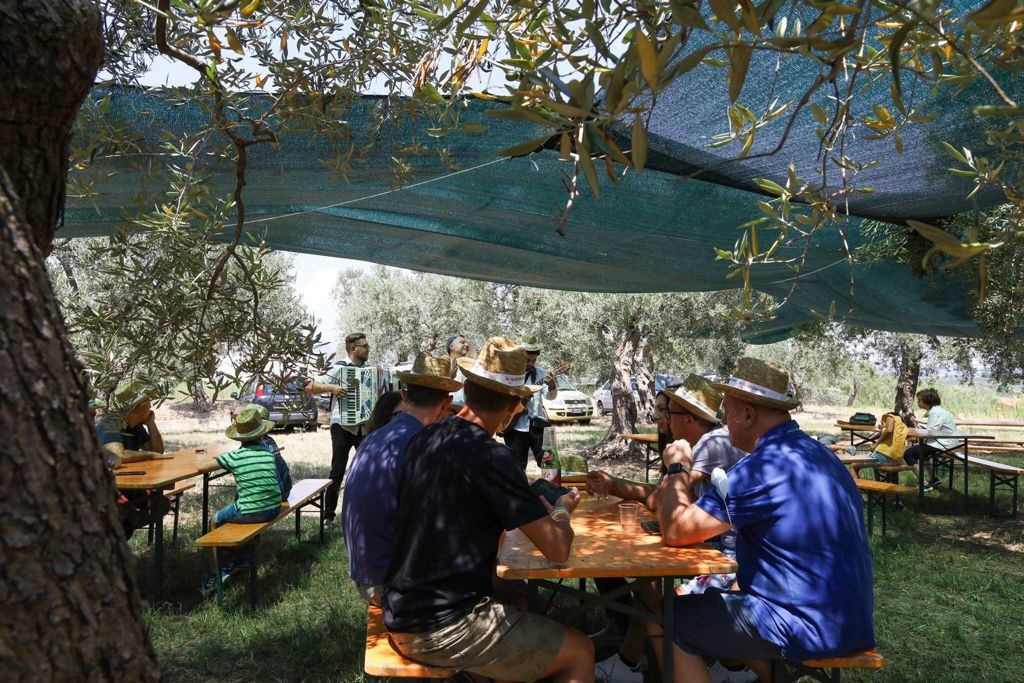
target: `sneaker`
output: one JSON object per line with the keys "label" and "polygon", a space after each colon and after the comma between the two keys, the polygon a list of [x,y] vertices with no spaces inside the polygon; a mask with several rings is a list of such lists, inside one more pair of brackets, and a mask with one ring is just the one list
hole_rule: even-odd
{"label": "sneaker", "polygon": [[331,531],[335,530],[336,524],[336,517],[330,516],[332,517],[324,517],[324,527],[325,531]]}
{"label": "sneaker", "polygon": [[848,447],[847,446],[846,453],[850,456],[855,456],[857,453],[857,447],[852,445]]}
{"label": "sneaker", "polygon": [[746,667],[736,670],[730,670],[723,665],[716,659],[708,668],[708,672],[712,683],[751,683],[757,680],[757,676],[753,671]]}
{"label": "sneaker", "polygon": [[627,665],[617,653],[611,657],[596,663],[595,668],[595,680],[601,683],[643,683],[644,677],[639,664],[634,667]]}
{"label": "sneaker", "polygon": [[926,492],[932,491],[941,487],[941,483],[936,479],[934,479],[926,485],[923,490]]}

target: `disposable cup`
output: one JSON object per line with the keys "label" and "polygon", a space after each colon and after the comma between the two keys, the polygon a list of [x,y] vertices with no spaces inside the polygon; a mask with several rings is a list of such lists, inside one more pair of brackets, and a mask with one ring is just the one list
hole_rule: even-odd
{"label": "disposable cup", "polygon": [[637,533],[639,530],[639,524],[638,519],[640,504],[632,502],[619,503],[620,524],[623,531],[627,533]]}

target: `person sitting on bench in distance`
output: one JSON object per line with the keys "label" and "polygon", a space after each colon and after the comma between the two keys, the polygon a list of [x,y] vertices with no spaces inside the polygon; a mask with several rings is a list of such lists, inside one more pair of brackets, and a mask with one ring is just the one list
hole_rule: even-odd
{"label": "person sitting on bench in distance", "polygon": [[694,502],[690,492],[691,447],[681,439],[665,449],[668,472],[658,505],[663,542],[674,547],[693,545],[733,528],[737,531],[738,590],[715,590],[675,597],[674,630],[675,679],[692,683],[709,682],[704,656],[744,661],[763,682],[772,681],[773,660],[795,661],[836,656],[874,647],[873,608],[873,574],[860,493],[846,468],[821,444],[801,430],[788,412],[798,406],[787,372],[765,361],[743,357],[728,382],[713,385],[724,393],[725,420],[733,446],[749,453]]}
{"label": "person sitting on bench in distance", "polygon": [[[173,456],[164,455],[164,442],[157,426],[151,400],[158,395],[156,389],[141,382],[126,381],[115,389],[111,409],[97,424],[95,428],[106,464],[110,467],[117,467],[123,464],[158,459],[167,459]],[[118,512],[126,538],[130,538],[135,530],[147,526],[150,520],[148,492],[144,490],[126,489],[118,491]],[[162,499],[160,515],[166,514],[171,505]]]}
{"label": "person sitting on bench in distance", "polygon": [[[211,472],[221,468],[228,470],[235,477],[236,489],[236,500],[217,511],[211,519],[211,529],[229,523],[252,524],[273,521],[281,511],[282,498],[274,453],[261,442],[274,426],[272,421],[261,418],[257,406],[248,405],[239,412],[232,423],[224,432],[227,437],[241,443],[238,448],[200,465],[199,473]],[[210,548],[210,572],[204,581],[202,589],[205,595],[216,586],[216,573],[218,569],[217,548]],[[222,576],[229,575],[234,568],[226,561],[219,569]]]}
{"label": "person sitting on bench in distance", "polygon": [[[930,434],[953,434],[957,432],[955,421],[950,412],[941,406],[941,397],[935,388],[925,388],[916,393],[918,407],[925,411],[926,425],[925,427]],[[959,446],[961,442],[955,439],[932,438],[907,449],[904,455],[904,460],[908,465],[917,466],[920,460],[927,462],[934,454]],[[926,492],[932,490],[942,485],[937,479],[933,478],[925,487]]]}
{"label": "person sitting on bench in distance", "polygon": [[[395,373],[397,378],[406,385],[397,395],[401,402],[393,404],[386,414],[396,413],[392,419],[381,427],[371,430],[358,449],[348,469],[346,490],[342,503],[342,508],[349,562],[349,576],[355,583],[360,594],[367,603],[379,606],[386,569],[394,547],[399,502],[398,495],[399,475],[409,442],[425,426],[447,417],[452,392],[461,388],[461,382],[451,379],[448,359],[421,353],[415,359],[411,371]],[[375,407],[375,411],[386,402],[383,395]]]}
{"label": "person sitting on bench in distance", "polygon": [[586,635],[554,621],[493,599],[495,563],[502,531],[520,529],[549,560],[566,562],[574,539],[569,515],[580,499],[576,490],[561,496],[553,507],[532,493],[520,463],[511,450],[493,439],[494,432],[507,427],[524,408],[535,388],[526,385],[527,351],[511,340],[494,336],[486,341],[477,360],[461,359],[466,404],[457,415],[424,427],[409,443],[399,480],[397,534],[384,582],[383,615],[393,646],[407,658],[427,665],[456,669],[500,680],[529,681],[550,677],[557,682],[593,682],[594,650]]}

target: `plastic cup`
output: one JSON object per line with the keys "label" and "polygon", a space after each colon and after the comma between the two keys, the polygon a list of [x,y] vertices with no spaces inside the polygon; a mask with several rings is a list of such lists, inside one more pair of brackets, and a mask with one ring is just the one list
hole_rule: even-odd
{"label": "plastic cup", "polygon": [[638,519],[640,504],[633,502],[619,503],[620,524],[623,531],[627,533],[637,533],[639,529],[639,523]]}

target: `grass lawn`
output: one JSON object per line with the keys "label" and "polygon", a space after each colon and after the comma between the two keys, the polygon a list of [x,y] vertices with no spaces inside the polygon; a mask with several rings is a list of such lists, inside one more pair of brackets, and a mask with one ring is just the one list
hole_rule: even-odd
{"label": "grass lawn", "polygon": [[[316,545],[314,517],[304,520],[304,540],[296,541],[290,519],[265,534],[260,542],[259,605],[249,612],[243,574],[229,582],[223,610],[197,591],[206,570],[206,558],[193,544],[200,531],[200,486],[185,495],[177,550],[171,548],[168,523],[163,605],[147,610],[149,630],[167,681],[361,681],[365,609],[348,578],[345,544],[339,531],[328,535],[325,546]],[[878,518],[872,543],[876,581],[875,610],[878,649],[886,656],[886,667],[878,672],[844,672],[844,679],[854,681],[1016,681],[1024,669],[1024,622],[1019,618],[1020,588],[1024,583],[1024,528],[1020,521],[987,517],[988,477],[972,469],[969,513],[962,514],[962,470],[952,492],[944,488],[928,495],[924,515],[915,511],[911,500],[906,511],[890,514],[888,535],[882,539]],[[275,434],[296,479],[327,476],[331,440],[326,429],[313,434]],[[599,439],[607,427],[604,421],[585,427],[558,427],[561,450],[571,453]],[[143,530],[131,539],[145,595],[150,595],[152,565]],[[223,440],[218,433],[167,434],[170,449]],[[211,509],[227,503],[234,494],[232,484],[213,490]],[[639,465],[616,465],[615,473],[643,478]],[[1002,492],[996,496],[999,511],[1009,511],[1010,495]],[[998,460],[1024,466],[1024,456],[991,456]]]}

